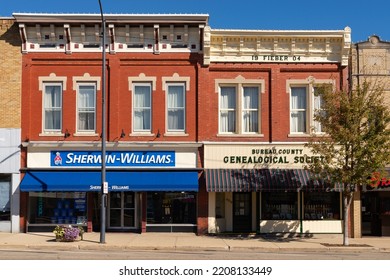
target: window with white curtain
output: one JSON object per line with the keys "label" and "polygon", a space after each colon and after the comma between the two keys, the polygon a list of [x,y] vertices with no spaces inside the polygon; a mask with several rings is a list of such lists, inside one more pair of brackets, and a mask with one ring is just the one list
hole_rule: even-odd
{"label": "window with white curtain", "polygon": [[[316,94],[316,90],[319,88],[315,87],[313,89],[313,104],[314,114],[313,118],[316,114],[323,114],[325,113],[323,109],[322,110],[323,101],[321,95]],[[313,128],[315,133],[321,133],[322,131],[321,123],[317,121],[313,121]]]}
{"label": "window with white curtain", "polygon": [[232,86],[225,86],[220,88],[220,114],[219,118],[220,126],[220,133],[236,133],[236,113],[237,107],[236,103],[237,96],[236,91],[236,87]]}
{"label": "window with white curtain", "polygon": [[96,126],[96,84],[79,84],[78,87],[77,108],[78,124],[77,128],[79,132],[95,132]]}
{"label": "window with white curtain", "polygon": [[167,89],[168,93],[167,98],[167,122],[168,132],[185,132],[185,84],[171,84],[167,85]]}
{"label": "window with white curtain", "polygon": [[307,87],[291,87],[290,106],[290,129],[291,133],[307,133],[307,95]]}
{"label": "window with white curtain", "polygon": [[260,116],[259,112],[260,106],[260,85],[250,85],[237,84],[233,85],[220,86],[219,107],[219,133],[236,134],[260,134],[260,127],[259,122]]}
{"label": "window with white curtain", "polygon": [[62,84],[45,84],[44,87],[44,132],[60,132],[62,128]]}
{"label": "window with white curtain", "polygon": [[151,84],[140,84],[134,85],[133,92],[133,132],[151,132]]}
{"label": "window with white curtain", "polygon": [[257,87],[249,87],[249,86],[243,88],[243,132],[246,133],[255,133],[259,131],[258,115],[259,105],[259,88]]}

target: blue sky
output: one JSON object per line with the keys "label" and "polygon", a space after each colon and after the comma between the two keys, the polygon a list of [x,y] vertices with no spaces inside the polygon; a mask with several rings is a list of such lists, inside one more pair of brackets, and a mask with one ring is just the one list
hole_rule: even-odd
{"label": "blue sky", "polygon": [[[281,0],[277,1],[255,0],[130,0],[102,0],[104,13],[135,14],[150,14],[155,13],[162,14],[209,14],[209,24],[212,28],[231,29],[297,30],[341,30],[348,26],[352,29],[352,42],[365,41],[371,35],[375,34],[385,41],[390,41],[390,19],[389,15],[390,1],[386,0],[357,1],[351,0],[329,0],[325,1],[311,0]],[[6,17],[11,16],[13,12],[32,13],[100,13],[98,0],[2,0],[0,6],[0,16]]]}

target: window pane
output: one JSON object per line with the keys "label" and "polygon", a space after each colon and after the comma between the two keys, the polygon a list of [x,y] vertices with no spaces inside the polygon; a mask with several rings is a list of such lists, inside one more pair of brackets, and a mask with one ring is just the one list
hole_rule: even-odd
{"label": "window pane", "polygon": [[168,86],[168,98],[167,102],[168,112],[168,130],[178,130],[182,131],[186,128],[184,127],[185,119],[185,107],[184,86],[174,86],[170,85],[172,86]]}
{"label": "window pane", "polygon": [[221,89],[220,100],[220,131],[223,132],[235,132],[236,130],[236,91],[235,87],[222,87]]}
{"label": "window pane", "polygon": [[243,131],[246,132],[258,132],[258,111],[259,107],[258,94],[258,87],[244,87],[243,100]]}
{"label": "window pane", "polygon": [[95,109],[96,111],[95,104],[96,100],[95,85],[79,85],[78,100],[78,130],[82,130],[95,131]]}
{"label": "window pane", "polygon": [[10,219],[10,198],[11,186],[11,182],[10,178],[7,176],[5,177],[0,177],[0,221],[9,221]]}
{"label": "window pane", "polygon": [[306,119],[307,101],[306,87],[295,87],[291,88],[291,113],[290,122],[291,132],[296,132],[303,133],[307,132],[306,129]]}
{"label": "window pane", "polygon": [[44,120],[45,125],[44,130],[53,130],[60,131],[61,129],[62,104],[61,89],[61,85],[45,85],[44,102]]}
{"label": "window pane", "polygon": [[150,86],[134,86],[133,115],[133,119],[134,131],[151,131],[151,90]]}

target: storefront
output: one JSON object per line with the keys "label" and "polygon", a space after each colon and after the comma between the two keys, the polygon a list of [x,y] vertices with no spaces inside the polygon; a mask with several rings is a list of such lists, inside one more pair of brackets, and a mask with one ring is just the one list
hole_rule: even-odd
{"label": "storefront", "polygon": [[[381,178],[374,175],[371,179],[371,185],[363,187],[363,190],[361,194],[361,231],[363,236],[390,236],[390,176],[386,178]],[[390,174],[390,170],[387,172]]]}
{"label": "storefront", "polygon": [[209,232],[247,232],[270,233],[297,233],[301,234],[324,233],[342,233],[342,202],[340,189],[335,186],[331,186],[304,169],[305,163],[321,159],[311,156],[309,151],[302,145],[292,144],[285,144],[263,145],[250,143],[246,144],[205,144],[205,176],[206,188],[209,193]]}
{"label": "storefront", "polygon": [[[198,172],[196,168],[196,158],[197,150],[193,148],[185,152],[176,150],[130,151],[126,150],[116,151],[107,151],[106,158],[106,178],[109,185],[109,190],[107,204],[107,231],[134,231],[138,232],[153,231],[196,231],[196,212],[198,184]],[[100,151],[72,150],[64,150],[58,149],[43,153],[31,147],[28,159],[29,168],[26,169],[20,186],[21,192],[28,192],[28,205],[26,227],[28,231],[46,231],[51,230],[53,225],[60,224],[69,224],[82,226],[89,230],[98,231],[100,226],[101,186],[101,155]]]}
{"label": "storefront", "polygon": [[0,170],[0,232],[8,232],[17,233],[20,231],[19,226],[19,206],[20,202],[19,197],[19,191],[18,187],[20,182],[20,150],[18,146],[20,142],[20,129],[0,129],[0,155],[1,159]]}

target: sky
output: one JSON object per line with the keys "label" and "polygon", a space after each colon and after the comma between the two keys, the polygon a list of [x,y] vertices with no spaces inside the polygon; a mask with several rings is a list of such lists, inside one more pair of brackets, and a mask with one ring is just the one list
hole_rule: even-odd
{"label": "sky", "polygon": [[[203,0],[101,0],[104,14],[209,14],[209,25],[214,29],[239,29],[262,30],[342,30],[347,26],[352,29],[352,43],[366,41],[370,35],[378,35],[382,41],[390,41],[390,19],[389,12],[390,0],[370,0],[366,1],[346,0],[328,0],[322,1],[314,0]],[[100,14],[99,0],[0,0],[0,17],[11,17],[13,13],[81,13]]]}

